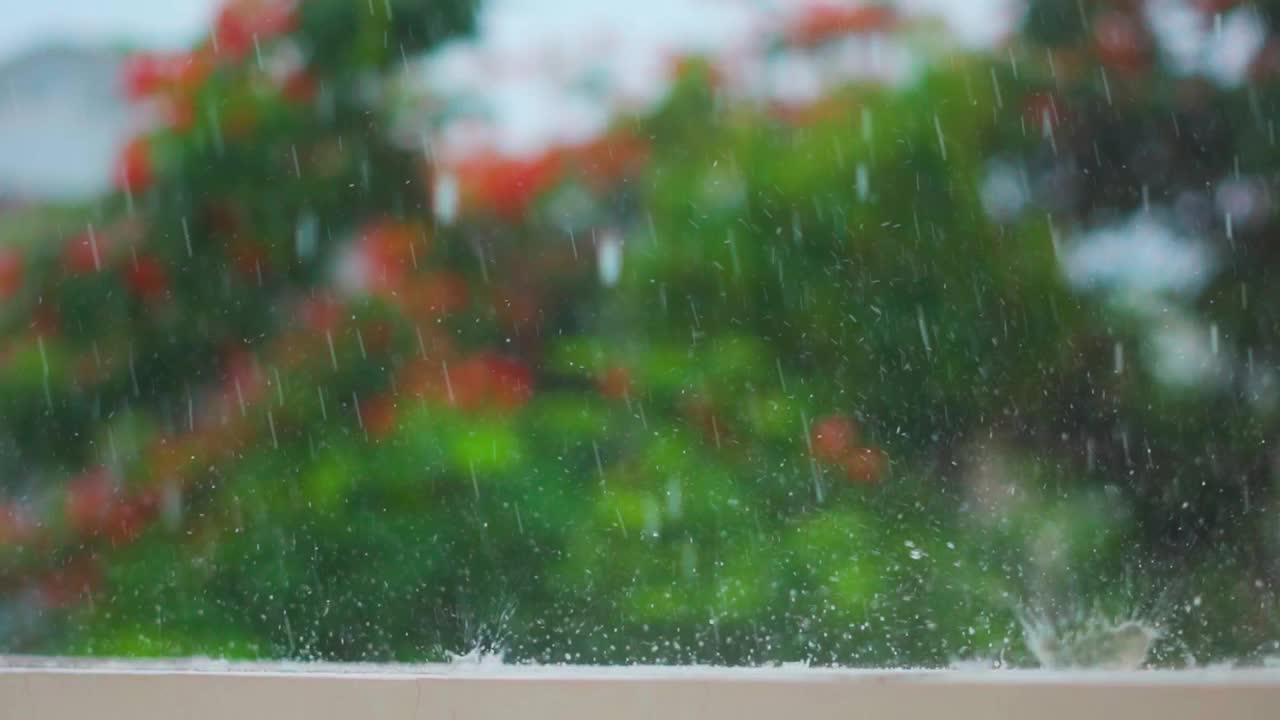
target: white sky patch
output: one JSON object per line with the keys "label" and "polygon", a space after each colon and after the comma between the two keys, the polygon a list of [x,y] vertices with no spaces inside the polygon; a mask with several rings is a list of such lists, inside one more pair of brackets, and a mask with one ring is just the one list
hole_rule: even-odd
{"label": "white sky patch", "polygon": [[1215,263],[1210,250],[1202,244],[1177,232],[1171,224],[1157,215],[1140,213],[1123,223],[1094,230],[1078,238],[1064,251],[1062,259],[1063,270],[1072,285],[1085,290],[1109,290],[1121,295],[1150,295],[1166,293],[1189,295],[1196,293],[1211,279]]}
{"label": "white sky patch", "polygon": [[952,32],[965,44],[974,47],[985,47],[997,42],[1007,35],[1021,20],[1027,4],[1022,0],[899,0],[898,6],[910,13],[922,15],[935,15],[943,19]]}
{"label": "white sky patch", "polygon": [[1150,347],[1146,355],[1152,371],[1165,384],[1187,387],[1193,387],[1219,383],[1227,377],[1231,364],[1225,354],[1218,351],[1214,337],[1216,330],[1177,311],[1162,316],[1164,322],[1152,330],[1149,341]]}
{"label": "white sky patch", "polygon": [[[674,46],[723,45],[764,22],[780,9],[795,9],[825,1],[830,4],[858,4],[847,0],[612,0],[490,0],[484,5],[483,44],[503,54],[539,46],[561,46],[564,38],[596,38],[596,52],[614,53],[617,34],[645,38]],[[221,0],[58,0],[51,2],[8,3],[0,29],[0,61],[50,43],[99,44],[121,42],[156,48],[181,48],[205,32]],[[988,44],[1005,35],[1021,16],[1023,0],[899,0],[898,6],[912,14],[939,15],[963,42],[977,46]]]}
{"label": "white sky patch", "polygon": [[1244,81],[1249,66],[1263,46],[1266,36],[1265,24],[1254,9],[1244,6],[1229,12],[1207,17],[1185,0],[1149,0],[1146,6],[1146,17],[1154,32],[1161,49],[1176,70],[1188,74],[1203,74],[1226,86],[1236,85]]}
{"label": "white sky patch", "polygon": [[[673,60],[680,55],[697,54],[715,57],[725,65],[727,85],[747,96],[794,102],[812,100],[833,84],[869,77],[892,83],[909,75],[917,59],[914,50],[891,37],[853,37],[824,49],[807,65],[788,60],[773,67],[762,58],[763,43],[803,9],[820,4],[865,5],[861,0],[489,0],[483,3],[476,36],[447,43],[426,64],[426,85],[445,99],[464,98],[473,111],[448,121],[440,141],[446,157],[489,148],[512,155],[531,155],[551,144],[582,142],[598,134],[622,111],[642,111],[661,99],[669,86]],[[222,0],[58,0],[44,3],[8,3],[0,27],[0,62],[52,44],[92,47],[184,48],[205,34]],[[1022,0],[900,0],[899,5],[910,14],[941,14],[963,44],[979,46],[1005,36],[1018,20]],[[37,188],[31,181],[33,174],[0,162],[0,181],[16,174],[31,192],[58,194],[72,164],[84,165],[76,194],[105,191],[110,159],[128,133],[112,131],[92,153],[75,143],[62,143],[40,158],[50,177]],[[58,135],[65,138],[93,132],[94,113],[79,113]],[[66,112],[62,105],[32,109],[36,117]],[[33,146],[29,137],[14,131],[9,141],[20,147]]]}
{"label": "white sky patch", "polygon": [[1214,31],[1206,60],[1206,72],[1225,85],[1236,85],[1244,81],[1250,65],[1265,43],[1267,32],[1263,19],[1252,8],[1241,7],[1223,16],[1219,29]]}
{"label": "white sky patch", "polygon": [[5,2],[0,30],[0,62],[48,44],[68,44],[98,46],[105,44],[126,43],[142,47],[173,49],[184,47],[206,32],[220,0],[54,0],[50,2]]}

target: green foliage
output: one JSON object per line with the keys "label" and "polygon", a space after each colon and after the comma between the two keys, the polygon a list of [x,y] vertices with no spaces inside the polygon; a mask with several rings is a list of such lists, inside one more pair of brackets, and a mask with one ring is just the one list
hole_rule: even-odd
{"label": "green foliage", "polygon": [[[1160,323],[1141,302],[1069,286],[1062,257],[1080,234],[1154,204],[1168,206],[1232,175],[1265,175],[1275,158],[1265,119],[1275,82],[1210,88],[1161,67],[1153,53],[1095,41],[1101,21],[1144,29],[1128,4],[1037,2],[1009,57],[954,56],[901,88],[844,87],[798,120],[731,97],[706,66],[684,73],[660,108],[619,124],[603,143],[503,165],[456,168],[466,201],[458,225],[434,225],[424,159],[390,130],[394,74],[401,60],[471,26],[471,3],[319,1],[236,57],[225,20],[188,63],[210,63],[196,83],[159,93],[193,112],[147,138],[148,154],[92,232],[30,249],[22,285],[5,304],[0,407],[7,506],[0,508],[0,588],[13,618],[23,609],[41,621],[2,636],[5,649],[103,654],[423,660],[478,648],[540,662],[809,662],[904,666],[998,657],[1029,664],[1019,617],[1137,616],[1166,630],[1158,660],[1260,655],[1277,628],[1253,609],[1269,607],[1274,528],[1268,450],[1276,415],[1256,377],[1238,369],[1221,382],[1174,388],[1153,369]],[[1201,296],[1145,298],[1191,322],[1213,323],[1224,354],[1262,364],[1275,357],[1268,216],[1232,229],[1230,253]],[[1006,215],[989,211],[983,183],[1000,162],[1021,169],[1027,202]],[[596,263],[610,241],[622,244],[618,283],[598,282]],[[300,55],[284,82],[268,68]],[[18,510],[42,517],[36,528],[17,522]]]}

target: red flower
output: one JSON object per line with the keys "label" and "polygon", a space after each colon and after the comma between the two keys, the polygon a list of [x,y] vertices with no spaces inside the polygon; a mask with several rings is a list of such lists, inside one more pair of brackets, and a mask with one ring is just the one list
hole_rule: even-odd
{"label": "red flower", "polygon": [[164,265],[152,255],[140,255],[127,269],[125,279],[126,286],[142,300],[147,301],[159,298],[167,294],[169,289],[168,274]]}
{"label": "red flower", "polygon": [[883,453],[877,450],[868,448],[857,448],[847,455],[841,463],[848,478],[852,481],[864,484],[873,484],[879,481],[883,473],[885,462],[885,457]]}
{"label": "red flower", "polygon": [[237,206],[227,203],[210,203],[203,208],[203,217],[212,232],[230,235],[237,233],[244,225],[240,211]]}
{"label": "red flower", "polygon": [[627,368],[619,366],[612,366],[601,374],[597,381],[601,394],[608,398],[615,399],[626,399],[632,394],[633,380],[630,372]]}
{"label": "red flower", "polygon": [[126,59],[122,67],[121,78],[126,95],[129,99],[136,100],[145,98],[156,93],[169,79],[165,62],[159,55],[148,53],[139,53]]}
{"label": "red flower", "polygon": [[14,505],[0,505],[0,546],[23,543],[28,541],[35,534],[36,526],[27,515],[27,514]]}
{"label": "red flower", "polygon": [[857,446],[860,433],[853,420],[843,415],[831,415],[820,419],[811,426],[811,443],[814,456],[821,462],[833,465],[841,463]]}
{"label": "red flower", "polygon": [[1151,46],[1142,22],[1131,14],[1121,11],[1109,11],[1098,14],[1093,20],[1095,50],[1102,63],[1108,67],[1127,72],[1137,72],[1146,70],[1151,64]]}
{"label": "red flower", "polygon": [[239,2],[232,2],[222,8],[215,19],[213,30],[213,40],[220,54],[224,54],[235,60],[243,57],[253,50],[254,38],[252,29]]}
{"label": "red flower", "polygon": [[707,82],[713,87],[717,87],[723,84],[724,80],[723,74],[708,61],[700,57],[683,54],[679,54],[669,59],[669,66],[671,70],[671,75],[677,80],[705,75]]}
{"label": "red flower", "polygon": [[73,275],[82,275],[89,274],[99,271],[107,262],[111,245],[110,236],[92,231],[86,231],[70,238],[63,250],[63,263],[66,270]]}
{"label": "red flower", "polygon": [[144,494],[125,502],[115,504],[108,513],[103,523],[105,537],[111,544],[116,546],[128,544],[140,537],[157,513],[158,503],[152,495]]}
{"label": "red flower", "polygon": [[64,501],[64,514],[70,526],[81,535],[93,535],[100,532],[109,513],[116,500],[116,492],[113,480],[108,470],[102,466],[84,472],[68,484]]}
{"label": "red flower", "polygon": [[0,248],[0,300],[8,299],[18,292],[22,285],[25,267],[23,255],[20,250],[10,247]]}
{"label": "red flower", "polygon": [[487,363],[492,382],[492,395],[495,402],[499,407],[510,410],[518,409],[529,400],[532,394],[532,379],[530,371],[521,363],[512,359],[500,357],[491,357]]}
{"label": "red flower", "polygon": [[45,303],[38,306],[31,313],[30,329],[40,336],[56,336],[60,330],[60,317],[55,307],[51,304]]}
{"label": "red flower", "polygon": [[296,3],[284,0],[231,0],[219,12],[214,23],[213,36],[220,54],[224,54],[234,60],[242,58],[254,49],[255,39],[260,42],[294,29],[297,23]]}
{"label": "red flower", "polygon": [[214,70],[214,58],[208,48],[196,48],[188,54],[174,56],[171,62],[170,79],[173,90],[189,97],[195,94]]}
{"label": "red flower", "polygon": [[298,315],[304,327],[313,332],[320,333],[334,331],[342,321],[344,305],[334,297],[322,294],[314,296],[303,301],[298,308]]}
{"label": "red flower", "polygon": [[268,389],[266,374],[252,353],[238,347],[233,349],[225,356],[223,371],[222,392],[225,398],[234,400],[238,406],[241,402],[247,405],[255,403],[267,393]]}
{"label": "red flower", "polygon": [[114,178],[117,189],[134,193],[146,191],[153,182],[153,170],[149,145],[145,138],[138,137],[132,140],[125,146],[117,161]]}
{"label": "red flower", "polygon": [[382,395],[361,403],[361,416],[365,428],[374,438],[383,438],[391,434],[397,428],[398,412],[394,397]]}
{"label": "red flower", "polygon": [[283,97],[287,100],[296,104],[303,104],[311,102],[315,96],[317,88],[317,84],[313,76],[304,69],[289,74],[284,80],[281,90]]}
{"label": "red flower", "polygon": [[787,40],[793,44],[806,47],[812,47],[837,37],[853,33],[865,33],[887,30],[896,22],[897,16],[893,9],[882,5],[873,5],[853,7],[842,7],[830,5],[816,5],[808,8],[796,18],[784,32]]}
{"label": "red flower", "polygon": [[380,220],[367,225],[359,234],[356,246],[363,273],[363,287],[375,292],[396,292],[403,288],[405,280],[416,265],[419,255],[426,252],[426,246],[417,227],[405,223],[388,220]]}
{"label": "red flower", "polygon": [[229,245],[228,252],[232,267],[244,278],[256,283],[258,279],[266,272],[269,266],[268,249],[260,242],[254,239],[246,237],[236,237]]}
{"label": "red flower", "polygon": [[63,608],[71,606],[101,586],[103,579],[101,564],[95,559],[90,557],[81,557],[72,561],[65,567],[54,570],[42,577],[38,583],[39,595],[46,606],[52,608]]}
{"label": "red flower", "polygon": [[1280,42],[1273,37],[1258,51],[1249,67],[1249,77],[1256,82],[1265,81],[1280,69]]}
{"label": "red flower", "polygon": [[139,53],[127,59],[123,67],[121,77],[126,96],[134,100],[141,100],[164,92],[189,96],[198,90],[213,69],[212,58],[205,51],[198,49],[188,54]]}
{"label": "red flower", "polygon": [[448,402],[448,392],[445,380],[445,365],[439,360],[435,358],[424,358],[420,357],[414,359],[407,364],[401,374],[401,379],[399,383],[403,393],[418,399],[439,402]]}
{"label": "red flower", "polygon": [[390,322],[380,319],[374,319],[362,323],[358,328],[361,340],[367,353],[378,355],[388,351],[394,339],[395,328]]}
{"label": "red flower", "polygon": [[455,169],[464,200],[491,210],[509,221],[520,221],[535,198],[556,184],[563,177],[564,159],[560,152],[548,151],[532,158],[524,159],[506,158],[491,154],[480,155],[466,160]]}
{"label": "red flower", "polygon": [[649,146],[641,140],[625,133],[614,133],[571,149],[566,153],[588,182],[597,187],[608,186],[627,176],[645,164],[649,157]]}
{"label": "red flower", "polygon": [[847,477],[852,481],[865,484],[875,483],[879,480],[883,472],[886,459],[882,451],[863,445],[860,440],[860,430],[852,419],[843,415],[831,415],[820,419],[811,427],[811,444],[814,457],[823,464],[843,469]]}
{"label": "red flower", "polygon": [[1022,104],[1023,118],[1029,132],[1033,131],[1043,133],[1047,122],[1049,131],[1055,130],[1069,119],[1065,114],[1065,109],[1058,98],[1050,91],[1028,93]]}
{"label": "red flower", "polygon": [[482,353],[472,356],[458,366],[450,369],[450,384],[453,391],[454,405],[464,409],[472,409],[489,405],[505,410],[517,409],[528,401],[532,394],[532,379],[530,371],[518,360]]}
{"label": "red flower", "polygon": [[184,95],[178,95],[169,99],[165,105],[164,111],[165,119],[169,127],[180,132],[189,131],[195,124],[195,106],[191,97]]}
{"label": "red flower", "polygon": [[428,274],[413,285],[408,312],[433,319],[455,313],[466,307],[470,300],[469,286],[463,277],[455,273],[445,271]]}

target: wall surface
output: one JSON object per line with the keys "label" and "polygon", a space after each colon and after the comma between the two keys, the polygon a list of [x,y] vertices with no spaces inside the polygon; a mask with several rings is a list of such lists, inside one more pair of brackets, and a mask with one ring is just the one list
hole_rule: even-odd
{"label": "wall surface", "polygon": [[944,718],[1135,719],[1219,718],[1223,720],[1276,717],[1280,703],[1280,672],[1271,670],[1107,673],[1051,673],[1035,671],[838,671],[811,669],[620,668],[520,667],[489,665],[406,666],[125,663],[62,663],[8,659],[0,669],[0,719],[16,718],[121,720],[244,718],[369,718],[411,718],[567,720],[578,718],[747,720],[753,718]]}

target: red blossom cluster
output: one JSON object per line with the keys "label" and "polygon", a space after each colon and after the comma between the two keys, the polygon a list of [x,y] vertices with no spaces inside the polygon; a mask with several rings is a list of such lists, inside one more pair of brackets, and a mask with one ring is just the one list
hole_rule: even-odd
{"label": "red blossom cluster", "polygon": [[613,185],[644,165],[648,158],[648,147],[643,141],[624,132],[613,132],[595,140],[578,145],[552,147],[528,158],[516,158],[490,153],[481,153],[464,159],[451,169],[457,176],[465,209],[486,209],[507,221],[517,222],[524,218],[534,199],[571,177],[575,177],[597,190]]}
{"label": "red blossom cluster", "polygon": [[784,30],[783,37],[791,44],[803,47],[813,47],[834,39],[853,34],[887,31],[893,29],[899,17],[894,9],[885,5],[860,5],[850,6],[830,4],[817,4],[807,8],[793,19]]}
{"label": "red blossom cluster", "polygon": [[[124,64],[121,80],[126,95],[132,100],[153,102],[161,109],[167,128],[179,132],[189,131],[196,121],[198,95],[211,75],[221,68],[239,66],[250,53],[259,52],[263,44],[296,29],[299,17],[297,0],[230,0],[217,14],[212,32],[207,40],[188,52],[166,53],[137,53]],[[113,177],[117,189],[133,193],[145,192],[153,184],[155,171],[151,143],[145,135],[127,143],[118,157]],[[281,79],[280,92],[286,99],[297,102],[308,101],[314,93],[314,81],[303,67]],[[252,119],[234,111],[226,120],[226,130],[231,136],[243,135],[252,124]]]}
{"label": "red blossom cluster", "polygon": [[855,421],[845,415],[836,414],[824,417],[815,422],[810,429],[810,442],[814,458],[824,465],[841,469],[849,480],[865,484],[876,483],[882,478],[887,459],[883,452],[862,440],[860,430]]}

